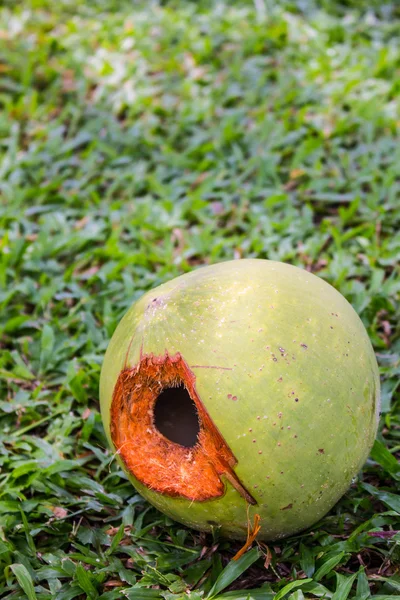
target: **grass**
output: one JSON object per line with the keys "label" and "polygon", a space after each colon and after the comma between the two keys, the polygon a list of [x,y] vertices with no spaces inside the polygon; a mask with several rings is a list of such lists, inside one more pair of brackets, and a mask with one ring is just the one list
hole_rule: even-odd
{"label": "grass", "polygon": [[[400,421],[399,414],[400,334],[400,137],[400,11],[397,2],[350,1],[162,2],[51,0],[2,0],[0,14],[0,230],[0,377],[0,597],[6,599],[210,599],[301,600],[312,597],[359,600],[400,598]],[[148,506],[129,484],[108,450],[98,409],[98,379],[105,348],[122,314],[144,291],[199,265],[240,257],[260,257],[290,262],[317,273],[341,291],[360,314],[376,350],[382,378],[382,415],[378,438],[366,467],[343,498],[313,529],[281,542],[251,549],[239,562],[230,561],[241,545],[185,529]]]}

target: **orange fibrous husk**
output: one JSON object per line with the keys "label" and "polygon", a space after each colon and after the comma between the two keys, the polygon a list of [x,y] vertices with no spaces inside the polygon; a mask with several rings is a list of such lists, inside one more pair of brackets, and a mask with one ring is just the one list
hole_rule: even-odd
{"label": "orange fibrous husk", "polygon": [[[233,468],[237,464],[237,460],[209,415],[196,390],[194,375],[180,353],[170,357],[167,353],[163,356],[141,355],[139,363],[133,368],[122,370],[115,385],[111,407],[111,434],[114,445],[131,474],[140,482],[149,488],[172,497],[180,497],[195,501],[204,501],[221,497],[225,491],[225,485],[220,476],[224,476],[249,504],[256,504],[254,499],[240,481]],[[199,432],[196,444],[191,447],[182,446],[166,438],[156,427],[154,421],[154,408],[158,397],[165,388],[184,386],[197,409],[199,424]]]}

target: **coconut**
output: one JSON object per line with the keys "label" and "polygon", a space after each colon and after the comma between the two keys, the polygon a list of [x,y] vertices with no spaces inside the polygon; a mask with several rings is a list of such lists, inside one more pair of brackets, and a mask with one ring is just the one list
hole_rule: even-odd
{"label": "coconut", "polygon": [[345,492],[364,463],[375,438],[379,413],[379,376],[374,352],[361,320],[343,296],[323,280],[299,268],[273,261],[246,259],[204,267],[170,281],[143,295],[124,315],[109,344],[101,373],[100,394],[103,422],[111,446],[133,484],[144,498],[170,517],[195,529],[209,531],[218,527],[222,535],[237,539],[246,538],[249,520],[259,514],[261,540],[277,539],[307,528],[323,517]]}

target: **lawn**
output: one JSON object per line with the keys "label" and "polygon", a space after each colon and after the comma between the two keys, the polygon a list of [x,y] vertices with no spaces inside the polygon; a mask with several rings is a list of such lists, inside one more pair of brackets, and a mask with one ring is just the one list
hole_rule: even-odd
{"label": "lawn", "polygon": [[[400,5],[395,1],[296,0],[139,2],[124,0],[2,0],[0,11],[0,377],[0,597],[6,599],[175,600],[182,599],[270,600],[314,598],[376,600],[400,598],[400,259]],[[350,300],[368,330],[380,366],[382,389],[381,421],[377,440],[365,468],[339,503],[313,528],[283,541],[255,546],[238,561],[231,560],[242,544],[183,528],[149,506],[132,488],[107,446],[99,412],[98,385],[103,355],[116,325],[131,303],[152,287],[205,264],[241,257],[255,257],[286,261],[318,274]]]}

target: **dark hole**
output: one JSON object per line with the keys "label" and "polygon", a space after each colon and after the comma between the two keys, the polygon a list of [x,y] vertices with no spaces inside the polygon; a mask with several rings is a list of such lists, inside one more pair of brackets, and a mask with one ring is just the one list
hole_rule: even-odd
{"label": "dark hole", "polygon": [[197,409],[188,392],[183,385],[178,387],[164,389],[157,398],[154,410],[154,423],[157,429],[167,438],[171,441],[186,447],[192,447],[197,443],[198,435],[200,430]]}

